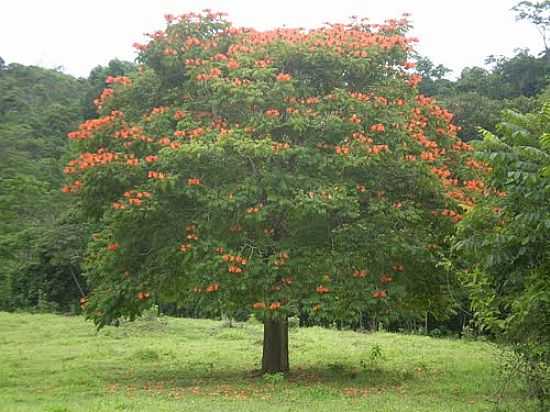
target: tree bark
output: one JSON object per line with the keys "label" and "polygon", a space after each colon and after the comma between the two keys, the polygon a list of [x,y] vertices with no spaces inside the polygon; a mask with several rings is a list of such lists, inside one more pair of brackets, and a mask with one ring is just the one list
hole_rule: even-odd
{"label": "tree bark", "polygon": [[288,342],[288,319],[271,319],[265,318],[264,323],[263,356],[262,357],[262,373],[285,373],[289,371]]}

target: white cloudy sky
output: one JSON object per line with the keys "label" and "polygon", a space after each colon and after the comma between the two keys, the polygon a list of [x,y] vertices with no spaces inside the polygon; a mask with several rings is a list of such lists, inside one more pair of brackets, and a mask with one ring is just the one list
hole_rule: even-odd
{"label": "white cloudy sky", "polygon": [[453,69],[455,77],[464,66],[481,65],[489,54],[512,56],[514,49],[527,47],[536,52],[543,48],[535,28],[526,22],[516,22],[510,9],[518,0],[296,0],[61,0],[1,0],[0,5],[0,56],[6,61],[50,67],[62,66],[65,72],[85,77],[95,65],[104,64],[114,57],[130,60],[134,59],[133,42],[143,40],[143,33],[164,28],[163,15],[167,13],[179,14],[208,8],[229,13],[229,17],[235,24],[262,29],[284,25],[292,27],[312,27],[327,21],[335,22],[344,21],[351,15],[365,16],[375,23],[410,11],[415,28],[412,34],[420,38],[419,50],[437,63],[441,63]]}

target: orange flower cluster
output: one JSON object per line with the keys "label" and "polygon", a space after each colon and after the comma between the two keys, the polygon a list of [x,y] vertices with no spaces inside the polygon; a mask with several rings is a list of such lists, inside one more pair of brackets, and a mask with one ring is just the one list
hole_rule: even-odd
{"label": "orange flower cluster", "polygon": [[249,214],[254,214],[259,213],[259,212],[263,206],[263,205],[260,204],[260,205],[253,207],[251,207],[247,208],[246,213]]}
{"label": "orange flower cluster", "polygon": [[202,185],[201,184],[201,179],[197,178],[188,178],[187,181],[187,185],[191,187],[192,186]]}
{"label": "orange flower cluster", "polygon": [[113,137],[124,140],[128,139],[132,139],[137,141],[141,141],[149,143],[153,142],[154,140],[153,138],[145,136],[142,128],[137,126],[129,128],[125,127],[113,133]]}
{"label": "orange flower cluster", "polygon": [[[129,205],[140,206],[141,206],[143,199],[152,197],[152,194],[149,192],[131,191],[128,191],[123,194],[123,196],[128,199],[127,200]],[[122,204],[120,203],[114,203],[112,208],[118,209],[122,209],[124,208]]]}
{"label": "orange flower cluster", "polygon": [[198,59],[186,59],[185,61],[185,65],[190,66],[201,66],[206,63],[205,62],[204,60],[200,59],[196,58]]}
{"label": "orange flower cluster", "polygon": [[272,302],[269,307],[270,310],[275,311],[279,310],[281,307],[281,303],[279,302]]}
{"label": "orange flower cluster", "polygon": [[137,299],[141,301],[144,301],[150,298],[150,293],[146,291],[141,291],[137,293]]}
{"label": "orange flower cluster", "polygon": [[133,155],[127,155],[126,158],[126,164],[129,166],[134,166],[134,167],[139,165],[139,159],[135,158],[136,157],[132,154]]}
{"label": "orange flower cluster", "polygon": [[285,142],[286,143],[273,143],[272,146],[272,151],[275,153],[277,153],[285,150],[290,148],[290,146],[289,144]]}
{"label": "orange flower cluster", "polygon": [[165,48],[163,51],[163,55],[166,56],[177,56],[177,51],[171,48]]}
{"label": "orange flower cluster", "polygon": [[344,146],[336,146],[335,149],[336,154],[343,155],[348,155],[350,152],[350,147],[346,145]]}
{"label": "orange flower cluster", "polygon": [[114,90],[110,88],[105,88],[101,93],[98,98],[94,100],[94,105],[99,109],[101,109],[107,101],[111,98],[114,93]]}
{"label": "orange flower cluster", "polygon": [[244,269],[243,268],[242,266],[245,266],[248,262],[248,260],[242,257],[237,255],[237,256],[227,254],[222,256],[222,258],[224,262],[228,263],[228,272],[231,273],[238,274],[242,273]]}
{"label": "orange flower cluster", "polygon": [[382,152],[389,152],[389,146],[385,144],[380,144],[382,145],[373,145],[373,146],[369,148],[369,153],[374,154],[378,154]]}
{"label": "orange flower cluster", "polygon": [[194,138],[198,138],[202,136],[206,133],[205,129],[201,127],[200,127],[198,128],[197,128],[185,131],[183,130],[177,130],[174,132],[174,136],[179,137],[186,137],[186,136],[192,139]]}
{"label": "orange flower cluster", "polygon": [[292,78],[292,76],[290,74],[280,73],[276,76],[276,80],[279,82],[287,82],[291,80]]}
{"label": "orange flower cluster", "polygon": [[181,244],[179,249],[180,249],[181,252],[185,253],[189,252],[192,248],[192,245],[189,243],[184,243],[186,244]]}
{"label": "orange flower cluster", "polygon": [[322,295],[323,294],[329,293],[330,289],[322,285],[319,285],[316,289],[316,291],[317,293]]}
{"label": "orange flower cluster", "polygon": [[159,180],[164,180],[168,177],[166,173],[162,172],[153,171],[149,171],[147,175],[147,178]]}
{"label": "orange flower cluster", "polygon": [[113,252],[119,249],[119,244],[117,243],[111,243],[107,246],[107,250],[108,250],[112,252]]}
{"label": "orange flower cluster", "polygon": [[186,238],[190,241],[195,241],[199,239],[197,233],[197,227],[195,224],[191,224],[186,226]]}
{"label": "orange flower cluster", "polygon": [[377,299],[382,299],[386,297],[387,296],[386,291],[382,290],[376,290],[372,292],[372,296]]}
{"label": "orange flower cluster", "polygon": [[463,218],[461,215],[456,212],[452,210],[447,209],[444,209],[440,212],[435,211],[431,213],[434,215],[439,215],[448,217],[454,222],[452,223],[456,223],[460,222]]}
{"label": "orange flower cluster", "polygon": [[366,144],[371,144],[374,142],[372,138],[368,137],[368,136],[361,132],[354,132],[352,135],[352,139],[362,144],[368,145]]}
{"label": "orange flower cluster", "polygon": [[489,173],[491,171],[491,167],[487,164],[484,162],[478,161],[474,159],[468,159],[465,163],[468,167],[472,169],[479,170],[485,173]]}
{"label": "orange flower cluster", "polygon": [[396,272],[404,272],[405,269],[403,265],[401,264],[396,264],[392,266],[392,270]]}
{"label": "orange flower cluster", "polygon": [[466,143],[461,140],[457,140],[457,142],[452,145],[452,148],[457,151],[473,151],[473,147],[470,145]]}
{"label": "orange flower cluster", "polygon": [[110,115],[98,118],[99,119],[91,119],[84,122],[80,125],[78,131],[73,131],[68,133],[68,138],[72,140],[84,140],[89,139],[93,132],[101,128],[110,124],[117,119],[123,118],[123,113],[119,111],[113,111]]}
{"label": "orange flower cluster", "polygon": [[347,24],[335,24],[314,30],[306,31],[298,29],[283,28],[270,31],[260,32],[253,30],[249,30],[243,33],[242,44],[236,45],[230,48],[229,54],[245,54],[274,42],[284,42],[288,44],[305,44],[312,53],[318,50],[326,51],[328,49],[339,55],[347,55],[359,58],[368,57],[368,48],[381,48],[385,50],[389,50],[395,47],[408,50],[410,43],[416,39],[408,39],[400,35],[390,35],[388,31],[395,31],[401,25],[407,25],[406,20],[401,20],[392,25],[370,25],[369,30],[364,30],[361,25]]}
{"label": "orange flower cluster", "polygon": [[128,86],[132,84],[132,82],[130,78],[126,76],[107,76],[106,80],[105,78],[105,83],[110,84],[119,84]]}
{"label": "orange flower cluster", "polygon": [[357,100],[361,102],[365,102],[370,100],[371,96],[368,94],[357,92],[350,92],[350,96]]}
{"label": "orange flower cluster", "polygon": [[361,124],[362,120],[358,115],[354,114],[350,117],[349,121],[354,124]]}
{"label": "orange flower cluster", "polygon": [[264,112],[265,116],[269,118],[275,118],[280,116],[280,112],[278,110],[274,109],[270,109]]}
{"label": "orange flower cluster", "polygon": [[74,159],[68,162],[68,165],[64,169],[65,174],[71,174],[76,172],[85,170],[89,168],[101,165],[105,165],[110,163],[118,159],[118,154],[111,152],[109,152],[105,149],[99,149],[96,153],[92,153],[86,152],[80,154],[78,159]]}
{"label": "orange flower cluster", "polygon": [[199,74],[194,78],[198,81],[208,81],[217,78],[219,78],[222,74],[221,70],[218,68],[213,68],[207,73],[203,73]]}
{"label": "orange flower cluster", "polygon": [[185,253],[190,251],[192,248],[191,241],[196,241],[199,239],[198,235],[196,231],[197,230],[197,226],[193,224],[191,224],[186,226],[186,238],[188,242],[180,245],[180,251]]}
{"label": "orange flower cluster", "polygon": [[482,181],[474,179],[472,180],[466,180],[464,184],[467,189],[474,191],[482,192],[485,187],[485,185]]}
{"label": "orange flower cluster", "polygon": [[383,124],[379,123],[380,124],[375,124],[370,127],[370,130],[374,132],[378,132],[383,133],[385,130],[385,126]]}
{"label": "orange flower cluster", "polygon": [[355,270],[353,273],[353,277],[358,278],[364,278],[368,275],[368,271],[366,270]]}
{"label": "orange flower cluster", "polygon": [[391,275],[387,274],[383,274],[380,278],[380,282],[383,284],[388,284],[392,282],[393,281],[393,277]]}
{"label": "orange flower cluster", "polygon": [[212,293],[217,291],[221,288],[220,287],[219,283],[215,282],[213,282],[207,286],[206,291],[208,293]]}
{"label": "orange flower cluster", "polygon": [[286,252],[280,252],[280,253],[276,255],[276,257],[274,261],[274,265],[278,267],[280,267],[286,265],[288,261],[289,257],[288,253]]}
{"label": "orange flower cluster", "polygon": [[226,65],[229,70],[235,70],[239,68],[240,66],[240,64],[234,59],[229,59]]}
{"label": "orange flower cluster", "polygon": [[265,303],[261,302],[257,302],[252,305],[253,309],[258,310],[262,310],[266,308],[266,307]]}
{"label": "orange flower cluster", "polygon": [[82,186],[82,182],[79,180],[75,180],[72,184],[68,185],[66,185],[62,188],[62,192],[66,193],[77,192],[81,189]]}
{"label": "orange flower cluster", "polygon": [[422,76],[418,74],[414,74],[412,75],[411,75],[408,81],[408,84],[412,87],[416,87],[422,80]]}

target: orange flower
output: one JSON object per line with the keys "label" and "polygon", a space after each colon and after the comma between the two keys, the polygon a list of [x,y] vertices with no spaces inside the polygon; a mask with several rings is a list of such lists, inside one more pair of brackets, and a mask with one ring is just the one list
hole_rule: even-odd
{"label": "orange flower", "polygon": [[280,73],[276,76],[276,80],[280,82],[286,82],[291,80],[292,78],[292,76],[290,74]]}
{"label": "orange flower", "polygon": [[396,272],[404,272],[405,269],[403,265],[401,264],[396,264],[392,266],[392,269]]}
{"label": "orange flower", "polygon": [[339,154],[344,155],[348,155],[350,152],[350,147],[348,146],[336,146],[335,149],[336,153]]}
{"label": "orange flower", "polygon": [[185,253],[190,251],[192,249],[192,245],[188,243],[180,245],[180,251]]}
{"label": "orange flower", "polygon": [[329,290],[328,288],[323,286],[324,285],[321,285],[316,288],[316,292],[320,294],[325,294],[329,292]]}
{"label": "orange flower", "polygon": [[279,302],[274,302],[269,306],[270,310],[276,311],[274,310],[276,310],[280,309],[281,305],[281,303]]}
{"label": "orange flower", "polygon": [[353,277],[358,278],[364,278],[368,275],[368,271],[366,270],[355,270],[353,273]]}
{"label": "orange flower", "polygon": [[257,302],[252,305],[253,309],[260,310],[265,309],[266,306],[265,303],[261,302]]}
{"label": "orange flower", "polygon": [[387,274],[383,274],[380,278],[380,282],[383,284],[387,284],[392,282],[393,281],[393,277],[392,276]]}
{"label": "orange flower", "polygon": [[236,60],[232,59],[230,59],[227,63],[227,67],[228,69],[233,70],[237,69],[241,66],[240,65]]}
{"label": "orange flower", "polygon": [[349,119],[351,123],[355,124],[359,124],[363,121],[362,120],[358,115],[354,114]]}
{"label": "orange flower", "polygon": [[377,124],[373,124],[370,128],[371,131],[376,132],[381,132],[381,133],[385,131],[385,126],[383,124],[379,123]]}
{"label": "orange flower", "polygon": [[201,183],[201,179],[197,178],[189,178],[187,181],[187,185],[189,186],[193,186],[200,185]]}
{"label": "orange flower", "polygon": [[117,250],[118,250],[119,246],[119,244],[117,243],[110,243],[107,247],[108,250],[113,252]]}
{"label": "orange flower", "polygon": [[377,299],[382,299],[386,297],[386,292],[383,290],[376,290],[372,292],[372,296]]}
{"label": "orange flower", "polygon": [[270,109],[266,111],[264,113],[266,117],[273,118],[279,117],[280,113],[278,110],[274,109]]}
{"label": "orange flower", "polygon": [[242,268],[238,267],[240,266],[231,265],[230,267],[229,265],[228,272],[230,273],[234,273],[239,274],[237,273],[242,273]]}

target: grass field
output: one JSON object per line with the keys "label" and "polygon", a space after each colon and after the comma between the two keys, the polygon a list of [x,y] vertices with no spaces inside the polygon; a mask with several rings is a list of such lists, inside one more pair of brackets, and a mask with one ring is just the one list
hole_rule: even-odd
{"label": "grass field", "polygon": [[[252,323],[238,324],[231,328],[218,321],[167,318],[125,324],[119,328],[109,327],[97,333],[92,325],[81,318],[39,314],[16,314],[0,313],[0,411],[18,412],[27,411],[63,412],[82,411],[400,411],[494,411],[497,390],[503,384],[497,372],[498,350],[487,343],[385,333],[368,334],[312,328],[292,329],[290,335],[290,359],[292,372],[287,376],[259,376],[257,369],[261,354],[262,325]],[[529,406],[521,400],[519,386],[512,381],[504,395],[502,411],[527,411]]]}

